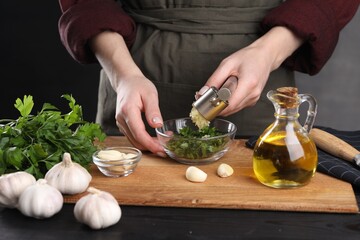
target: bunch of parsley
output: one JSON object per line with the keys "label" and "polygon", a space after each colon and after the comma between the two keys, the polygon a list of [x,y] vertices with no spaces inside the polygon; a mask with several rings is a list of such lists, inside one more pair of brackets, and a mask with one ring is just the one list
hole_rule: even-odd
{"label": "bunch of parsley", "polygon": [[167,144],[168,149],[172,151],[179,157],[189,159],[201,159],[206,158],[211,156],[215,153],[221,150],[226,145],[230,138],[226,136],[218,138],[211,138],[213,137],[223,135],[214,127],[205,127],[200,129],[194,130],[189,127],[185,127],[179,130],[179,134],[176,134]]}
{"label": "bunch of parsley", "polygon": [[61,96],[68,101],[71,112],[64,114],[56,107],[48,103],[44,104],[40,112],[36,115],[30,115],[34,105],[32,96],[24,96],[23,100],[17,99],[14,106],[19,111],[21,116],[15,120],[4,119],[0,120],[0,175],[6,173],[17,171],[25,171],[33,175],[37,178],[43,178],[46,172],[54,165],[62,160],[62,155],[66,152],[70,153],[73,161],[78,163],[88,169],[91,162],[92,154],[97,150],[93,140],[103,141],[106,136],[99,125],[94,123],[90,123],[83,120],[82,107],[76,103],[75,99],[70,95],[66,95]]}

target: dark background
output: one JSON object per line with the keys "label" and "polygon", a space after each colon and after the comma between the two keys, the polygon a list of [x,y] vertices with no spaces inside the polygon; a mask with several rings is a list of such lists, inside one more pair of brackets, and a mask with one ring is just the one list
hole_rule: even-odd
{"label": "dark background", "polygon": [[[1,86],[0,103],[0,119],[7,118],[17,118],[20,113],[13,107],[16,98],[23,98],[24,94],[34,96],[35,110],[40,110],[44,102],[51,103],[64,111],[68,110],[67,101],[60,96],[66,93],[71,94],[83,108],[84,118],[89,121],[95,121],[97,101],[97,92],[100,66],[96,64],[88,65],[81,65],[72,59],[60,41],[58,30],[58,20],[61,14],[60,8],[57,0],[38,0],[34,1],[16,0],[0,0],[0,7],[1,11],[0,18],[0,54],[1,58],[0,71]],[[315,124],[343,130],[360,130],[360,112],[359,108],[360,100],[360,15],[359,10],[354,18],[341,33],[338,44],[332,57],[319,74],[313,76],[297,73],[297,80],[300,93],[310,93],[319,101],[318,113]]]}
{"label": "dark background", "polygon": [[65,113],[69,110],[67,100],[60,96],[67,93],[72,95],[83,108],[84,119],[90,121],[95,121],[95,117],[97,102],[97,92],[100,66],[96,64],[88,65],[82,65],[74,61],[61,43],[58,31],[58,20],[61,15],[60,7],[57,0],[38,0],[34,1],[4,0],[0,0],[0,6],[1,11],[0,18],[0,29],[1,33],[0,38],[0,54],[1,58],[0,71],[1,84],[0,105],[0,119],[7,118],[18,118],[19,112],[14,108],[15,98],[23,98],[24,95],[31,95],[34,97],[35,109],[40,110],[44,102],[50,103],[58,107]]}

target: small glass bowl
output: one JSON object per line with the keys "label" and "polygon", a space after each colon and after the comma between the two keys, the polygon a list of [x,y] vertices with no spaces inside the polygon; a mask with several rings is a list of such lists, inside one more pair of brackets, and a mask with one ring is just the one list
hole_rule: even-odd
{"label": "small glass bowl", "polygon": [[160,143],[169,157],[183,164],[194,165],[206,164],[214,162],[221,158],[229,149],[232,141],[234,139],[237,129],[235,124],[223,119],[215,119],[210,123],[210,127],[214,127],[221,135],[213,137],[192,138],[188,138],[180,136],[179,133],[181,129],[187,126],[194,130],[199,129],[194,124],[190,118],[178,118],[180,119],[175,119],[164,121],[163,126],[159,128],[156,128],[157,137]]}
{"label": "small glass bowl", "polygon": [[[142,152],[138,149],[131,147],[109,147],[96,151],[93,155],[93,162],[104,175],[110,177],[118,177],[127,176],[133,172],[137,166],[138,162],[140,161],[142,156]],[[119,152],[118,156],[104,157],[104,153],[106,150],[108,154],[110,150]],[[124,156],[120,156],[121,154]]]}

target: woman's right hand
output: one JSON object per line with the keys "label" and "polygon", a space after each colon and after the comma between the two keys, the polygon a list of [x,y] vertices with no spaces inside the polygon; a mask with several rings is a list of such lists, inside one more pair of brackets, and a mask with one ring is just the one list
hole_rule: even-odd
{"label": "woman's right hand", "polygon": [[142,119],[142,113],[145,113],[146,120],[150,126],[154,128],[162,126],[162,119],[159,107],[157,90],[151,81],[145,77],[132,58],[122,36],[115,32],[106,31],[97,35],[91,39],[90,44],[91,48],[107,75],[113,88],[117,92],[116,107],[116,122],[119,129],[129,140],[134,146],[142,150],[148,150],[161,156],[165,156],[165,152],[159,143],[156,138],[150,136],[146,129],[145,125]]}
{"label": "woman's right hand", "polygon": [[128,79],[119,79],[117,88],[115,89],[117,94],[116,113],[116,123],[120,130],[129,140],[137,148],[144,150],[148,150],[161,156],[164,156],[163,148],[161,147],[156,138],[150,136],[146,130],[145,125],[142,119],[142,113],[145,113],[146,120],[150,126],[154,128],[162,126],[162,119],[159,107],[157,90],[153,83],[142,75],[134,76]]}

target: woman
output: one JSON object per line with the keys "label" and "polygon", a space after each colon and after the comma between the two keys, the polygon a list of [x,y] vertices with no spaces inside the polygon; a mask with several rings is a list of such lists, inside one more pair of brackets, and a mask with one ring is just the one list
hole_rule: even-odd
{"label": "woman", "polygon": [[237,88],[229,100],[229,106],[220,114],[238,125],[238,135],[247,136],[261,133],[273,120],[273,107],[265,97],[267,90],[294,85],[294,70],[315,74],[323,67],[335,48],[340,30],[346,25],[357,11],[359,0],[290,0],[286,1],[276,0],[190,1],[162,0],[155,1],[139,0],[124,0],[119,3],[109,0],[59,0],[63,12],[59,24],[61,38],[65,46],[75,59],[82,63],[98,61],[103,68],[100,82],[97,120],[109,135],[117,134],[119,128],[137,148],[149,150],[162,156],[164,155],[162,148],[150,132],[152,128],[160,127],[163,120],[188,116],[196,92],[203,93],[210,86],[220,87],[230,75],[235,75],[238,79]]}

